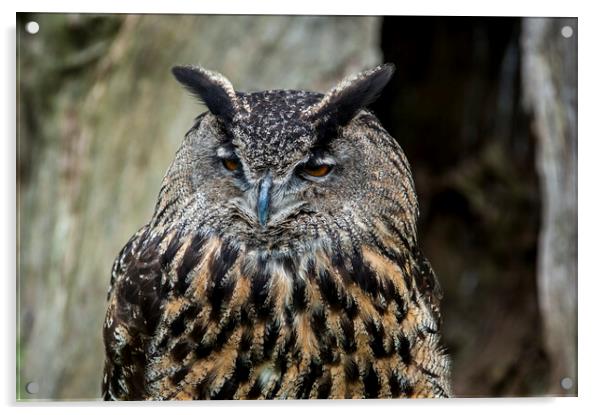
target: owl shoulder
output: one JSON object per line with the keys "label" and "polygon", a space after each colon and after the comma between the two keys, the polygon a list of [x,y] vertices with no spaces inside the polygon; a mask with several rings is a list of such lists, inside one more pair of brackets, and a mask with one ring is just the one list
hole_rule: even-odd
{"label": "owl shoulder", "polygon": [[161,247],[161,238],[146,225],[131,237],[119,253],[113,265],[108,296],[108,307],[103,328],[103,333],[106,355],[103,382],[103,395],[105,399],[142,399],[145,393],[144,386],[145,361],[148,342],[160,319],[161,307],[165,293],[163,292],[165,271],[157,254]]}
{"label": "owl shoulder", "polygon": [[440,303],[443,297],[443,292],[437,277],[429,261],[420,250],[416,248],[413,254],[415,261],[416,270],[415,279],[419,292],[426,298],[430,307],[434,313],[437,321],[440,322],[441,318],[440,309]]}

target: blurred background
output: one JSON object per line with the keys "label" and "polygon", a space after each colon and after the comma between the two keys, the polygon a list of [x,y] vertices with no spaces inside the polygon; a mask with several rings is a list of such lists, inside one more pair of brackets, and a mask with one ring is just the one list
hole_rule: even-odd
{"label": "blurred background", "polygon": [[[171,77],[170,68],[176,64],[196,63],[225,74],[240,91],[278,88],[326,91],[342,77],[384,62],[395,62],[398,71],[373,109],[405,151],[413,169],[421,210],[419,239],[443,286],[443,335],[453,360],[454,394],[462,397],[577,395],[576,317],[577,245],[577,19],[535,18],[250,16],[21,14],[17,15],[17,82],[18,278],[17,399],[99,399],[103,357],[101,330],[112,261],[130,236],[150,218],[163,176],[194,117],[203,111]],[[40,24],[36,35],[24,30],[30,20]]]}

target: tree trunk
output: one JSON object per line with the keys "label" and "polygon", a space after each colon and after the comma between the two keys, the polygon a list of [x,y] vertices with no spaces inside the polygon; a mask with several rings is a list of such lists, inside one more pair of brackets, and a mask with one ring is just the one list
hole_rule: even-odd
{"label": "tree trunk", "polygon": [[542,201],[542,223],[539,243],[538,264],[539,304],[543,319],[544,337],[551,366],[550,393],[576,395],[577,347],[577,19],[528,18],[524,20],[522,37],[524,94],[525,102],[532,112],[537,143],[537,167],[539,172]]}

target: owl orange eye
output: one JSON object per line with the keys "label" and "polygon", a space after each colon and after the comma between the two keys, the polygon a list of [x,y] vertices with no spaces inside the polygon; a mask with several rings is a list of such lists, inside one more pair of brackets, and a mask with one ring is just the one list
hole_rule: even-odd
{"label": "owl orange eye", "polygon": [[223,164],[226,169],[230,171],[234,171],[238,169],[240,165],[239,161],[235,159],[223,159]]}
{"label": "owl orange eye", "polygon": [[320,165],[314,166],[306,166],[303,170],[305,173],[311,176],[316,177],[323,177],[327,175],[331,170],[332,166],[324,164]]}

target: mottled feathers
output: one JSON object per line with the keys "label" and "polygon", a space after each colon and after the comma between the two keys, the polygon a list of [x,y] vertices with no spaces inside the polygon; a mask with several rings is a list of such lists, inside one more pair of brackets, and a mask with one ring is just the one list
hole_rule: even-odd
{"label": "mottled feathers", "polygon": [[175,67],[174,76],[209,107],[188,133],[164,179],[153,218],[123,247],[113,267],[104,332],[106,355],[103,388],[104,399],[271,399],[438,397],[450,396],[449,360],[440,341],[439,288],[434,274],[416,241],[417,202],[408,162],[396,142],[365,107],[377,97],[393,73],[393,66],[384,65],[341,82],[327,94],[281,90],[250,93],[237,92],[224,76],[196,67]]}

